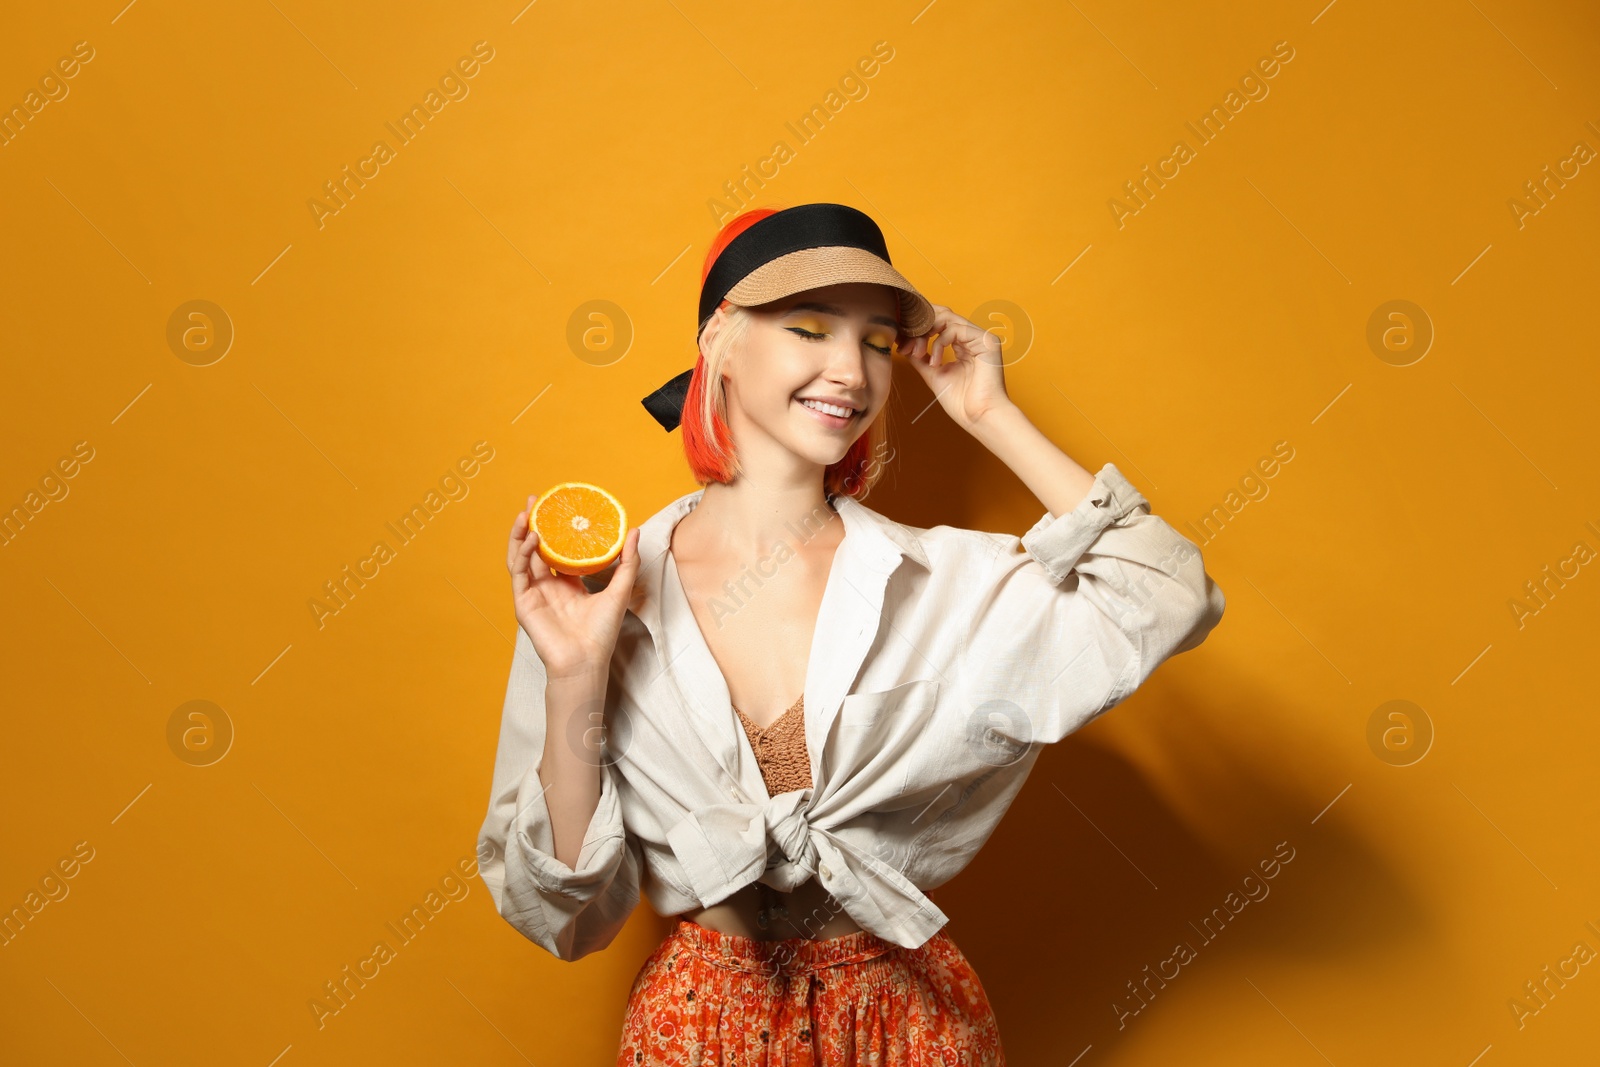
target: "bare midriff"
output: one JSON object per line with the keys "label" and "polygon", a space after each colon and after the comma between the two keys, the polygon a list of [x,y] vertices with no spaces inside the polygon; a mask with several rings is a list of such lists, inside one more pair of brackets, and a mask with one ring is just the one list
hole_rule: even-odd
{"label": "bare midriff", "polygon": [[[718,904],[684,913],[682,917],[715,931],[763,940],[776,940],[797,938],[826,939],[858,931],[859,927],[830,893],[814,877],[787,894],[755,883],[745,886]],[[763,890],[766,894],[765,904],[769,911],[768,926],[764,931],[758,924],[758,915],[763,905]]]}

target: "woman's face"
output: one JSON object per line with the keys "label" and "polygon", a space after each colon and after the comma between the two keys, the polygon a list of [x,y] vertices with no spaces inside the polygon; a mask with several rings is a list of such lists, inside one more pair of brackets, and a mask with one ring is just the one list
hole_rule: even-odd
{"label": "woman's face", "polygon": [[[754,319],[740,348],[723,365],[730,427],[743,457],[756,438],[766,439],[823,467],[838,461],[879,414],[888,398],[892,380],[892,356],[898,332],[898,299],[887,286],[870,283],[842,283],[799,293],[750,309]],[[853,410],[843,418],[803,403],[806,398],[830,402]]]}

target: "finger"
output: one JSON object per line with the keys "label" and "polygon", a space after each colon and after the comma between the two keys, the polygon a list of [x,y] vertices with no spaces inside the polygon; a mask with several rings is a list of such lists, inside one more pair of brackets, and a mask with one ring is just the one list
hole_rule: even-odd
{"label": "finger", "polygon": [[918,336],[912,340],[909,356],[913,362],[925,361],[933,340],[932,332]]}
{"label": "finger", "polygon": [[930,343],[928,337],[919,337],[909,344],[906,353],[907,359],[919,373],[926,374],[930,365],[928,355]]}
{"label": "finger", "polygon": [[943,332],[945,328],[953,326],[957,327],[976,328],[974,323],[947,307],[940,305],[933,305],[935,309],[935,329]]}
{"label": "finger", "polygon": [[638,543],[640,532],[638,527],[631,528],[625,537],[618,564],[605,590],[605,594],[617,597],[625,602],[630,599],[640,564],[639,560]]}
{"label": "finger", "polygon": [[516,546],[509,566],[514,597],[520,598],[532,584],[533,578],[528,558],[527,548],[528,538],[524,537]]}
{"label": "finger", "polygon": [[519,548],[508,568],[511,576],[513,596],[515,600],[520,601],[533,582],[526,563]]}
{"label": "finger", "polygon": [[528,507],[523,511],[518,513],[514,521],[509,540],[507,552],[507,563],[508,569],[514,569],[519,547],[525,538],[531,523],[531,512],[534,500],[531,495],[528,499]]}
{"label": "finger", "polygon": [[970,352],[980,332],[975,327],[958,317],[947,324],[940,336],[941,346],[941,363],[946,352],[959,361],[963,352]]}
{"label": "finger", "polygon": [[536,530],[529,530],[517,547],[512,561],[511,568],[514,595],[519,597],[535,583],[547,580],[551,574],[550,569],[536,551],[539,538]]}
{"label": "finger", "polygon": [[506,543],[506,565],[508,569],[517,558],[517,548],[522,542],[523,537],[528,536],[528,512],[517,512],[517,516],[510,524],[510,539]]}
{"label": "finger", "polygon": [[530,529],[522,547],[522,551],[530,577],[535,581],[542,581],[550,578],[555,574],[536,550],[540,539],[536,529]]}
{"label": "finger", "polygon": [[941,363],[944,362],[947,353],[950,359],[959,360],[963,348],[963,339],[953,327],[941,335]]}
{"label": "finger", "polygon": [[926,360],[916,360],[913,365],[918,375],[931,392],[937,393],[940,387],[937,381],[937,372],[929,368]]}

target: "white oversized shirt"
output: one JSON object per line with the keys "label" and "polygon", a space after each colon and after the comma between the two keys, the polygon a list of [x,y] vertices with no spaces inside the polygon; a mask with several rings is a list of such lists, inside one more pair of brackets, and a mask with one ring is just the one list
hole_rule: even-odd
{"label": "white oversized shirt", "polygon": [[[574,960],[609,945],[644,895],[664,917],[715,904],[756,879],[786,892],[814,876],[860,927],[904,947],[920,947],[948,918],[924,893],[955,877],[983,845],[1020,789],[1044,745],[1058,741],[1130,695],[1168,657],[1198,645],[1221,618],[1225,602],[1194,544],[1150,511],[1148,501],[1108,462],[1072,512],[1042,516],[1023,537],[939,525],[927,530],[896,523],[847,495],[830,498],[846,530],[831,565],[814,632],[803,695],[813,786],[771,797],[668,551],[671,530],[703,497],[703,488],[676,499],[643,523],[639,536],[640,569],[611,664],[603,720],[574,726],[605,731],[599,802],[573,869],[557,859],[538,766],[545,742],[544,672],[531,641],[520,625],[504,706],[489,807],[479,835],[480,871],[500,914],[524,935],[561,959]],[[816,532],[795,527],[796,543]]]}

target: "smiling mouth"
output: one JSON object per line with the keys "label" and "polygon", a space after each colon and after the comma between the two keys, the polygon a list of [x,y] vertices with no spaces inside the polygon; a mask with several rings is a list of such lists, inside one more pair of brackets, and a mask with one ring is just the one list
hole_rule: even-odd
{"label": "smiling mouth", "polygon": [[842,406],[830,405],[825,406],[830,410],[824,410],[817,401],[810,401],[797,398],[796,402],[802,407],[806,409],[815,417],[826,425],[833,428],[841,428],[850,424],[861,413],[854,409],[848,409],[851,413],[842,417],[834,412],[842,409]]}

